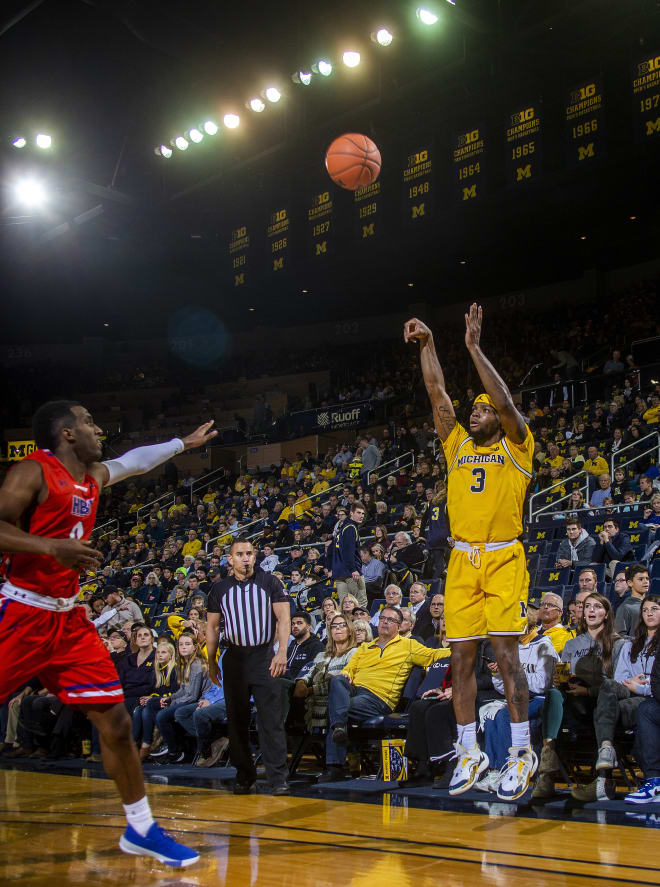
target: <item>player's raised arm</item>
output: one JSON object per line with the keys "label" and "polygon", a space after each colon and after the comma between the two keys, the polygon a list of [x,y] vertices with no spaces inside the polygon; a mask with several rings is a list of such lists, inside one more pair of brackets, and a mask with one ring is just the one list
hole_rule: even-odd
{"label": "player's raised arm", "polygon": [[480,340],[483,314],[481,306],[473,303],[465,317],[466,325],[465,342],[479,375],[485,390],[492,400],[498,413],[502,428],[506,436],[515,443],[522,443],[526,436],[526,426],[523,418],[515,406],[507,385],[486,357],[480,347]]}
{"label": "player's raised arm", "polygon": [[429,327],[417,318],[412,318],[404,324],[404,338],[406,342],[413,340],[419,341],[421,366],[425,385],[432,405],[435,427],[442,442],[446,439],[456,423],[455,411],[451,400],[446,391],[444,376],[436,352],[432,333]]}
{"label": "player's raised arm", "polygon": [[210,430],[214,420],[209,420],[183,439],[175,438],[165,443],[139,447],[128,451],[118,458],[97,464],[96,476],[101,486],[108,486],[123,480],[129,477],[146,473],[157,467],[179,453],[204,445],[217,435],[217,430]]}

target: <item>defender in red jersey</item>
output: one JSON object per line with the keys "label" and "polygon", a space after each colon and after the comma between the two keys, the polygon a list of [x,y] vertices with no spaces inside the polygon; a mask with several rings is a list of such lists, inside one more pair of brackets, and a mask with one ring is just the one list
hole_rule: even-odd
{"label": "defender in red jersey", "polygon": [[119,843],[124,852],[151,856],[172,865],[185,866],[197,861],[198,855],[163,833],[151,816],[136,746],[132,739],[131,720],[123,703],[123,693],[114,664],[83,608],[76,606],[80,571],[97,566],[103,556],[88,541],[93,529],[100,491],[103,487],[154,468],[179,452],[206,444],[216,433],[207,422],[186,438],[129,451],[117,459],[99,462],[102,452],[101,431],[83,405],[70,401],[55,401],[44,405],[34,414],[33,431],[38,450],[11,469],[0,491],[0,549],[7,558],[0,594],[0,703],[33,676],[65,703],[79,705],[98,730],[105,772],[116,781],[129,824]]}

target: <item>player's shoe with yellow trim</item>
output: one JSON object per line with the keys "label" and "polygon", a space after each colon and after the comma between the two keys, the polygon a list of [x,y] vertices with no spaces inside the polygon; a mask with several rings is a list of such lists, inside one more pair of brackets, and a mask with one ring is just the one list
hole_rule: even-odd
{"label": "player's shoe with yellow trim", "polygon": [[514,800],[522,796],[527,791],[531,778],[538,768],[538,757],[531,748],[513,748],[509,748],[509,755],[500,771],[500,777],[497,789],[497,796],[502,800]]}
{"label": "player's shoe with yellow trim", "polygon": [[456,756],[458,760],[451,778],[448,791],[450,795],[457,795],[465,792],[472,788],[479,778],[489,767],[489,759],[477,744],[470,749],[466,749],[461,743],[456,743]]}

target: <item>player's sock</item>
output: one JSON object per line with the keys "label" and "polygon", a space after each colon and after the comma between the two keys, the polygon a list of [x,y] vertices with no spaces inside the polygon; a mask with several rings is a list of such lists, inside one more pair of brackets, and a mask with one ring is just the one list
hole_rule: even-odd
{"label": "player's sock", "polygon": [[512,747],[516,748],[521,747],[528,748],[530,745],[530,736],[529,721],[516,723],[511,722]]}
{"label": "player's sock", "polygon": [[457,737],[458,743],[462,745],[465,749],[472,749],[476,744],[476,722],[465,725],[457,725],[458,736]]}
{"label": "player's sock", "polygon": [[143,837],[145,836],[154,822],[147,797],[145,795],[142,799],[132,804],[123,805],[128,823],[137,833]]}

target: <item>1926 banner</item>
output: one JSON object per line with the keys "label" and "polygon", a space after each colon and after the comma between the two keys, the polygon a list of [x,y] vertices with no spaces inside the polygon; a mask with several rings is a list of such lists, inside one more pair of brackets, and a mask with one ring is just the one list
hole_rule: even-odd
{"label": "1926 banner", "polygon": [[536,101],[521,105],[508,116],[506,128],[506,165],[508,186],[514,187],[538,182],[542,174],[542,124],[540,102]]}
{"label": "1926 banner", "polygon": [[267,260],[270,270],[277,273],[282,271],[287,267],[289,253],[290,233],[290,221],[287,206],[280,206],[270,212],[267,228],[268,260]]}
{"label": "1926 banner", "polygon": [[590,78],[569,90],[565,110],[565,117],[567,148],[567,158],[569,166],[582,168],[595,165],[604,158],[606,149],[605,136],[604,98],[599,78]]}

